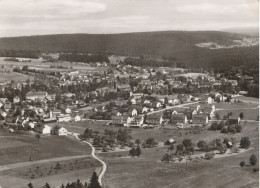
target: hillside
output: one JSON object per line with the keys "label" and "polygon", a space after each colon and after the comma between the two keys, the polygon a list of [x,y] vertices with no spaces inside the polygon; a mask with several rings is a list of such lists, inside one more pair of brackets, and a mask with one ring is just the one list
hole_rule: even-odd
{"label": "hillside", "polygon": [[219,49],[213,50],[196,46],[196,44],[203,43],[216,43],[220,45],[234,45],[234,40],[241,40],[250,36],[232,33],[213,31],[166,31],[164,32],[149,32],[137,33],[115,34],[72,34],[52,35],[36,36],[22,37],[0,38],[0,49],[33,50],[39,50],[43,52],[77,52],[100,53],[114,54],[130,56],[139,56],[141,55],[161,58],[162,56],[171,57],[180,63],[184,63],[188,65],[201,66],[210,66],[216,63],[220,60],[227,59],[227,63],[237,62],[235,64],[254,63],[258,63],[258,46],[244,47],[239,48]]}

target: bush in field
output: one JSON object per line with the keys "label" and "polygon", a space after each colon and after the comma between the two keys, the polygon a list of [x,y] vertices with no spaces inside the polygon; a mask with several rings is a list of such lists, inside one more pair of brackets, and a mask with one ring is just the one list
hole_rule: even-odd
{"label": "bush in field", "polygon": [[240,164],[241,167],[244,167],[245,165],[245,161],[241,161]]}
{"label": "bush in field", "polygon": [[183,144],[187,152],[189,152],[193,153],[194,151],[194,147],[192,142],[191,139],[184,139],[183,142]]}
{"label": "bush in field", "polygon": [[255,154],[252,154],[250,157],[249,161],[251,165],[256,165],[257,161],[257,158]]}
{"label": "bush in field", "polygon": [[219,146],[218,151],[221,153],[219,154],[223,154],[226,153],[227,149],[228,148],[224,145],[220,145],[222,146]]}
{"label": "bush in field", "polygon": [[168,149],[169,152],[169,150],[173,151],[174,150],[174,146],[175,145],[171,144]]}
{"label": "bush in field", "polygon": [[239,153],[239,151],[240,151],[238,147],[235,146],[231,148],[231,152],[234,153]]}
{"label": "bush in field", "polygon": [[136,150],[133,146],[129,151],[129,155],[133,157],[134,156],[136,156]]}
{"label": "bush in field", "polygon": [[259,170],[259,168],[255,168],[254,167],[253,172],[258,172]]}
{"label": "bush in field", "polygon": [[201,140],[197,143],[197,147],[202,150],[206,150],[208,147],[207,143],[203,140]]}
{"label": "bush in field", "polygon": [[242,137],[240,141],[240,146],[241,148],[245,148],[248,149],[249,148],[251,143],[248,137]]}
{"label": "bush in field", "polygon": [[59,162],[57,162],[54,168],[55,169],[61,169],[61,166]]}
{"label": "bush in field", "polygon": [[183,144],[178,144],[176,148],[176,156],[177,154],[181,155],[185,153],[186,152],[185,148]]}
{"label": "bush in field", "polygon": [[138,156],[138,158],[141,154],[141,148],[138,146],[136,149],[136,156]]}
{"label": "bush in field", "polygon": [[162,162],[169,162],[172,158],[171,154],[166,153],[161,159]]}
{"label": "bush in field", "polygon": [[206,160],[207,159],[211,159],[214,158],[215,154],[216,153],[211,152],[207,152],[205,155]]}

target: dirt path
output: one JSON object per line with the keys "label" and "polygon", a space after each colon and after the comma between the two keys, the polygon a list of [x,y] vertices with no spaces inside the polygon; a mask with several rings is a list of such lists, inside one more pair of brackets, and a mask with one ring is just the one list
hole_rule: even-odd
{"label": "dirt path", "polygon": [[87,157],[90,157],[90,155],[80,155],[76,156],[71,156],[55,158],[41,160],[33,161],[23,162],[17,163],[6,165],[0,166],[0,171],[4,171],[5,170],[18,168],[23,167],[29,166],[31,165],[44,163],[48,162],[63,161],[67,160],[76,159]]}
{"label": "dirt path", "polygon": [[169,106],[163,109],[157,110],[152,112],[148,112],[147,115],[153,114],[156,113],[170,109],[172,109],[187,106],[185,105],[190,105],[200,103],[198,102],[194,102],[190,103],[186,103],[174,106],[170,106],[169,108]]}
{"label": "dirt path", "polygon": [[[86,141],[84,141],[82,142],[89,144],[92,149],[92,154],[91,152],[92,157],[99,161],[102,165],[102,170],[100,174],[99,175],[98,180],[101,186],[102,186],[102,179],[104,176],[107,169],[107,167],[106,163],[99,158],[95,155],[95,149],[91,143]],[[77,133],[71,133],[72,135],[76,137],[76,139],[80,140],[78,136],[80,135]]]}

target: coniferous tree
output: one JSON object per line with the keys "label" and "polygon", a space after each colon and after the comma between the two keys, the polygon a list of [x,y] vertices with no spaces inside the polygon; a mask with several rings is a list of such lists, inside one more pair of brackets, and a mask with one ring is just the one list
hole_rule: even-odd
{"label": "coniferous tree", "polygon": [[90,181],[89,188],[101,188],[101,187],[98,181],[98,177],[96,172],[93,172],[93,174]]}

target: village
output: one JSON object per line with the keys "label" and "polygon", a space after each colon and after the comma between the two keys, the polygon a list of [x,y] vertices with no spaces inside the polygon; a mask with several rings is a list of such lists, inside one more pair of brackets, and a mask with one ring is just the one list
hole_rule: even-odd
{"label": "village", "polygon": [[[10,70],[14,73],[29,76],[23,83],[18,80],[4,81],[0,82],[0,108],[1,130],[3,135],[15,135],[16,139],[21,135],[27,135],[41,142],[46,142],[50,139],[62,139],[66,138],[88,142],[100,157],[111,162],[122,157],[131,156],[137,156],[156,155],[155,159],[161,158],[160,162],[184,164],[188,160],[182,156],[191,155],[190,162],[199,158],[212,158],[221,147],[221,152],[229,150],[232,154],[238,154],[238,143],[241,136],[235,139],[227,137],[224,145],[210,138],[222,138],[226,134],[240,135],[245,126],[259,121],[258,110],[258,102],[248,95],[248,91],[241,90],[241,79],[253,84],[255,79],[251,76],[235,73],[227,78],[223,73],[216,73],[212,70],[208,71],[193,72],[187,69],[172,67],[153,67],[133,66],[125,63],[123,57],[111,56],[108,62],[92,62],[86,67],[86,63],[72,62],[68,63],[72,68],[58,65],[43,59],[37,60],[37,67],[33,66],[34,59],[8,58],[1,62],[2,68]],[[204,135],[210,146],[198,144],[199,150],[190,149],[183,143],[199,142],[200,134]],[[41,175],[27,173],[25,179],[36,184],[35,180],[41,179]],[[96,167],[97,175],[105,174],[104,162],[102,169],[95,163],[88,159],[86,163],[90,163]],[[22,159],[36,162],[38,157],[30,151]],[[50,64],[50,69],[42,69],[38,66],[46,66],[46,62]],[[49,179],[50,183],[57,186],[60,182]],[[58,58],[58,54],[49,54],[53,58]],[[158,155],[158,151],[165,152],[166,147],[168,152]],[[176,148],[176,154],[168,153]],[[62,176],[66,172],[55,172]],[[42,177],[50,177],[50,172]],[[241,148],[240,153],[248,151]],[[190,137],[194,140],[187,141]],[[81,166],[77,166],[78,171]]]}

